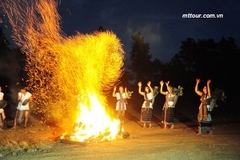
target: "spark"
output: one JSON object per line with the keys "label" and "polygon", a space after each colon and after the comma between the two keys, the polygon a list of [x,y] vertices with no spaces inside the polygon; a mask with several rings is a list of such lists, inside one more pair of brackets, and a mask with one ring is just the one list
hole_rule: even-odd
{"label": "spark", "polygon": [[32,92],[38,105],[34,112],[43,114],[42,121],[45,122],[52,119],[58,123],[63,127],[68,128],[74,123],[83,112],[82,108],[79,109],[79,101],[78,97],[81,97],[81,102],[91,110],[90,102],[92,101],[92,96],[89,96],[89,93],[94,94],[102,105],[99,106],[105,106],[103,113],[110,114],[110,112],[106,107],[107,105],[104,91],[109,91],[119,79],[124,71],[123,68],[124,51],[121,43],[117,36],[112,31],[99,32],[95,32],[91,34],[83,34],[78,32],[73,36],[68,36],[62,31],[60,26],[61,22],[61,18],[57,11],[58,1],[50,0],[2,0],[1,7],[8,18],[13,30],[12,38],[26,56],[26,63],[25,70],[27,71],[29,79],[25,81],[29,90]]}

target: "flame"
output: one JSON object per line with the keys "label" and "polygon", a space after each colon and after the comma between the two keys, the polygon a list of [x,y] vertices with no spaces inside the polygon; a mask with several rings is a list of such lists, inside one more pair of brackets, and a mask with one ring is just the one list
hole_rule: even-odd
{"label": "flame", "polygon": [[123,72],[123,65],[124,53],[121,42],[114,33],[109,31],[101,32],[95,32],[92,34],[82,34],[78,32],[73,36],[66,36],[60,26],[61,19],[57,11],[57,1],[53,0],[1,0],[1,6],[5,14],[8,18],[13,30],[13,38],[16,44],[20,47],[22,52],[26,55],[26,64],[25,69],[27,72],[29,79],[25,81],[28,85],[28,89],[32,92],[38,105],[34,112],[43,114],[43,123],[52,118],[63,127],[69,131],[74,123],[83,124],[76,133],[73,133],[73,139],[79,139],[79,141],[84,141],[93,136],[98,136],[102,134],[107,135],[110,139],[116,136],[119,125],[119,121],[111,117],[110,113],[107,109],[106,96],[105,92],[110,90],[117,81]]}
{"label": "flame", "polygon": [[91,102],[90,107],[85,106],[85,105],[80,102],[79,105],[80,111],[78,119],[76,121],[74,128],[74,132],[72,136],[70,138],[71,140],[76,141],[85,142],[93,139],[94,140],[98,139],[98,141],[109,140],[116,138],[117,134],[118,134],[119,130],[120,121],[116,119],[111,119],[106,112],[104,108],[99,101],[96,95],[94,94],[89,93],[89,97],[91,97]]}

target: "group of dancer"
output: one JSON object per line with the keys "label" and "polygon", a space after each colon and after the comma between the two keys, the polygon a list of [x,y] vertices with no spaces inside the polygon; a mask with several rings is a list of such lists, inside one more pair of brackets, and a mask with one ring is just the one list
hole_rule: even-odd
{"label": "group of dancer", "polygon": [[[12,129],[16,129],[18,127],[16,126],[21,126],[24,128],[26,128],[28,123],[29,109],[30,109],[29,105],[32,100],[32,94],[29,92],[24,88],[23,89],[22,88],[18,94],[18,104],[16,112],[13,123],[13,125]],[[0,131],[3,130],[4,126],[4,120],[6,119],[6,115],[5,114],[4,109],[7,105],[7,101],[4,100],[4,94],[2,91],[1,85],[0,87]]]}
{"label": "group of dancer", "polygon": [[[207,85],[203,87],[203,91],[198,91],[198,86],[200,82],[200,79],[196,79],[195,91],[200,97],[201,102],[199,108],[198,118],[199,126],[199,134],[201,134],[203,130],[207,131],[212,132],[211,116],[211,112],[213,109],[213,105],[210,105],[211,96],[211,92],[210,87],[211,80],[207,80]],[[160,86],[159,93],[165,96],[165,101],[162,110],[162,121],[165,130],[169,126],[170,130],[174,128],[174,109],[176,105],[177,100],[180,95],[173,91],[173,88],[169,85],[170,81],[165,82],[167,90],[163,91],[164,82],[160,80]],[[152,126],[153,105],[153,101],[155,97],[153,88],[151,86],[151,81],[149,81],[142,92],[142,82],[138,82],[138,93],[143,96],[144,100],[142,104],[141,109],[140,120],[143,124],[142,128],[147,128],[145,127],[151,128]],[[26,129],[28,122],[29,109],[29,104],[32,100],[32,96],[31,93],[27,92],[26,89],[21,89],[18,95],[18,104],[16,114],[14,121],[13,129],[16,129],[17,126],[21,126]],[[117,114],[117,118],[121,120],[121,124],[123,125],[124,121],[125,112],[127,108],[127,99],[130,99],[130,93],[127,89],[120,85],[118,92],[115,86],[112,95],[112,96],[117,98],[116,108]],[[4,99],[4,94],[0,85],[0,130],[2,130],[6,116],[4,112],[4,107],[6,107],[7,103]]]}
{"label": "group of dancer", "polygon": [[[163,110],[162,115],[162,122],[164,126],[164,130],[168,128],[173,129],[174,127],[174,109],[176,105],[178,97],[178,96],[182,96],[182,94],[177,94],[177,93],[173,91],[173,87],[171,86],[170,85],[170,81],[165,82],[165,83],[167,90],[165,91],[163,90],[164,82],[160,81],[159,93],[166,96],[165,97],[165,101],[162,110]],[[151,128],[152,126],[153,105],[153,101],[155,97],[153,88],[151,86],[151,81],[149,81],[145,87],[143,92],[142,89],[142,82],[138,82],[138,93],[143,96],[144,100],[144,101],[141,107],[140,120],[143,124],[142,128]],[[210,84],[211,80],[207,80],[207,85],[203,87],[203,91],[202,92],[198,90],[198,84],[200,83],[200,79],[196,79],[195,91],[197,95],[198,95],[202,98],[200,98],[201,103],[199,107],[198,119],[199,125],[199,133],[200,135],[202,130],[201,127],[204,122],[210,124],[210,132],[211,130],[211,124],[208,122],[211,122],[211,116],[210,112],[214,109],[210,106],[211,93],[210,88]],[[127,109],[127,101],[130,97],[128,94],[127,88],[124,89],[122,85],[119,88],[119,92],[116,92],[116,88],[115,86],[113,92],[112,97],[116,97],[117,101],[116,105],[117,117],[121,120],[122,120],[125,114],[125,110]]]}
{"label": "group of dancer", "polygon": [[[160,88],[159,92],[163,95],[165,95],[165,102],[162,109],[163,111],[162,118],[162,122],[164,125],[164,129],[166,129],[168,125],[169,127],[170,125],[170,129],[173,129],[174,127],[174,110],[176,103],[177,98],[178,96],[177,94],[173,92],[173,88],[169,85],[170,81],[168,81],[165,83],[167,90],[168,91],[164,91],[163,88],[164,82],[162,81],[160,81]],[[149,81],[146,86],[144,92],[142,90],[142,84],[140,81],[138,84],[138,93],[144,97],[144,101],[141,108],[141,116],[140,120],[143,124],[142,128],[147,128],[145,127],[151,128],[152,126],[152,112],[153,108],[154,92],[152,87],[151,86],[151,82]]]}

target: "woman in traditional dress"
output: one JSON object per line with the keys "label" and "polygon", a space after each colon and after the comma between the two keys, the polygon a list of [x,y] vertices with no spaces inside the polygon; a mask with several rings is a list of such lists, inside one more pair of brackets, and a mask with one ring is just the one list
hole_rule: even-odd
{"label": "woman in traditional dress", "polygon": [[163,87],[164,83],[163,81],[160,81],[160,93],[164,95],[165,95],[165,102],[163,108],[163,119],[164,129],[168,128],[167,127],[167,125],[171,125],[170,129],[173,129],[174,127],[174,110],[176,102],[177,95],[174,93],[172,87],[169,85],[170,81],[169,81],[165,83],[167,88],[167,91],[163,91]]}
{"label": "woman in traditional dress", "polygon": [[125,133],[124,127],[124,123],[125,113],[127,106],[127,99],[131,98],[130,97],[128,94],[127,88],[125,88],[125,91],[123,87],[124,86],[119,86],[119,90],[117,93],[116,90],[117,89],[115,86],[112,94],[113,97],[116,97],[117,101],[116,106],[117,117],[120,121],[119,131],[119,135],[121,135],[125,138],[126,138],[130,135],[126,132]]}
{"label": "woman in traditional dress", "polygon": [[150,81],[147,84],[146,88],[145,86],[145,92],[144,92],[141,90],[142,86],[142,82],[139,82],[138,84],[139,88],[138,90],[139,94],[143,96],[144,97],[144,101],[142,105],[141,114],[141,121],[143,124],[143,128],[144,128],[148,125],[149,128],[151,128],[152,118],[152,112],[153,106],[152,101],[154,97],[154,92],[151,86],[151,82]]}
{"label": "woman in traditional dress", "polygon": [[127,91],[127,88],[125,88],[125,91],[123,87],[124,86],[120,86],[119,88],[119,92],[116,92],[116,88],[115,86],[112,94],[113,97],[116,97],[117,101],[116,105],[117,117],[117,118],[121,119],[120,120],[124,118],[125,114],[126,107],[127,103],[127,99],[129,99],[130,98]]}
{"label": "woman in traditional dress", "polygon": [[211,116],[209,111],[211,111],[212,110],[210,106],[211,94],[210,86],[211,80],[208,80],[207,82],[207,86],[204,86],[203,88],[203,92],[202,92],[198,90],[198,86],[200,82],[200,79],[196,79],[195,91],[197,95],[198,95],[202,98],[200,98],[201,103],[199,107],[198,119],[199,125],[199,133],[197,134],[201,134],[202,128],[202,126],[206,126],[203,128],[210,131],[210,132],[212,131]]}

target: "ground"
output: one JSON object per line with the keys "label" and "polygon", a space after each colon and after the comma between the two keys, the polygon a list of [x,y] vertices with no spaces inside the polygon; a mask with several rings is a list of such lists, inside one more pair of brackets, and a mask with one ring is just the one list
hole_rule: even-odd
{"label": "ground", "polygon": [[208,134],[196,135],[197,131],[196,113],[192,113],[196,110],[186,110],[180,107],[175,110],[175,129],[163,129],[160,118],[161,110],[154,110],[154,114],[152,128],[148,128],[142,129],[139,119],[139,112],[131,107],[128,107],[128,112],[126,113],[125,130],[131,135],[125,139],[118,138],[112,141],[98,142],[93,142],[88,144],[82,143],[68,143],[58,139],[62,132],[62,131],[55,127],[49,126],[45,124],[35,124],[25,129],[19,128],[15,130],[7,129],[0,132],[1,137],[0,138],[0,159],[13,160],[23,160],[27,159],[36,160],[58,160],[101,159],[127,160],[140,159],[164,159],[183,160],[181,159],[198,160],[219,159],[226,160],[236,160],[240,159],[240,126],[238,114],[226,116],[221,112],[216,109],[216,113],[222,113],[220,114],[213,114],[213,134]]}

